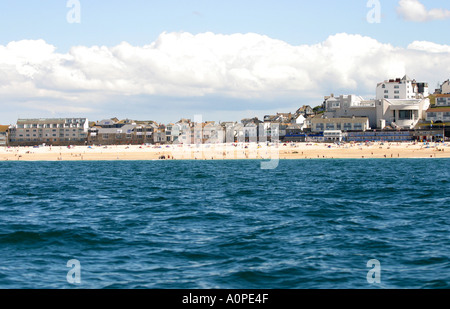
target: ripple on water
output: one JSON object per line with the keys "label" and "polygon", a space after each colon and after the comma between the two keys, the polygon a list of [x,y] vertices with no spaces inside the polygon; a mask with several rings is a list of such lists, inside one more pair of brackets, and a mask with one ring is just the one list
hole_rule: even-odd
{"label": "ripple on water", "polygon": [[[449,198],[446,194],[450,177],[449,160],[360,160],[282,161],[275,171],[260,170],[260,161],[68,162],[0,162],[3,194],[0,198],[0,246],[9,253],[0,255],[0,288],[66,288],[67,260],[77,258],[83,266],[83,288],[371,288],[366,281],[366,263],[371,259],[379,259],[382,266],[383,287],[402,288],[448,288],[450,280],[450,258],[449,227],[446,218],[450,217]],[[416,172],[418,165],[424,171],[436,171],[437,182]]]}

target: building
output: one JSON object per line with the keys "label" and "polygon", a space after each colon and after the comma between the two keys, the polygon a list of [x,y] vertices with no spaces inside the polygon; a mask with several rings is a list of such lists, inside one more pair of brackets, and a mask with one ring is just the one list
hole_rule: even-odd
{"label": "building", "polygon": [[327,130],[323,132],[324,141],[327,142],[341,142],[343,139],[343,134],[341,130]]}
{"label": "building", "polygon": [[174,123],[169,123],[171,124],[166,125],[165,131],[166,135],[166,142],[170,144],[177,144],[181,143],[180,137],[183,133],[183,132],[187,130],[182,130],[187,126],[186,124],[178,123],[172,124]]}
{"label": "building", "polygon": [[446,106],[444,107],[440,107],[428,109],[426,112],[426,121],[432,123],[430,124],[445,123],[450,122],[450,106]]}
{"label": "building", "polygon": [[441,94],[450,94],[450,80],[448,80],[444,82],[441,87]]}
{"label": "building", "polygon": [[12,146],[32,146],[41,144],[54,145],[60,145],[64,146],[71,145],[82,145],[86,143],[88,135],[89,124],[87,118],[67,118],[45,119],[19,119],[16,125],[11,126],[9,134],[10,144]]}
{"label": "building", "polygon": [[0,147],[3,147],[8,146],[8,136],[9,126],[4,126],[0,125]]}
{"label": "building", "polygon": [[406,76],[401,79],[390,80],[377,84],[376,95],[376,99],[372,100],[364,100],[362,97],[354,95],[342,95],[338,97],[331,96],[325,97],[324,107],[325,109],[324,116],[327,118],[344,118],[353,117],[368,118],[370,127],[379,129],[383,129],[389,126],[396,129],[413,129],[422,120],[426,118],[425,111],[430,107],[430,100],[426,97],[429,95],[428,90],[428,85],[425,83],[418,83]]}
{"label": "building", "polygon": [[305,122],[306,117],[302,114],[295,114],[293,120],[293,124],[296,124],[303,125]]}
{"label": "building", "polygon": [[277,113],[277,122],[284,123],[290,123],[292,122],[294,117],[292,113]]}
{"label": "building", "polygon": [[434,126],[433,128],[427,129],[417,130],[413,132],[414,136],[414,139],[420,142],[426,142],[424,141],[430,142],[441,141],[443,140],[443,136],[448,137],[450,132],[444,128],[435,129]]}
{"label": "building", "polygon": [[343,131],[365,131],[370,129],[369,120],[367,117],[362,117],[340,118],[321,118],[315,117],[311,119],[311,131],[314,133],[322,133],[325,131],[336,131],[338,130]]}
{"label": "building", "polygon": [[435,105],[437,106],[435,107],[449,107],[450,105],[450,94],[437,94],[439,95],[435,95],[436,101]]}
{"label": "building", "polygon": [[165,130],[165,126],[161,125],[156,129],[154,129],[153,134],[153,143],[156,144],[165,144],[167,141]]}
{"label": "building", "polygon": [[376,100],[364,100],[362,97],[354,95],[342,95],[338,97],[334,97],[334,95],[330,95],[332,96],[326,97],[324,105],[325,110],[324,115],[328,118],[337,118],[360,117],[366,117],[369,119],[369,123],[371,127],[377,127]]}
{"label": "building", "polygon": [[384,129],[389,126],[395,129],[414,129],[419,122],[426,119],[426,111],[430,106],[430,101],[427,97],[426,99],[384,99],[377,102],[377,107],[376,107],[378,123],[377,128],[380,129]]}
{"label": "building", "polygon": [[224,133],[224,142],[227,143],[232,143],[245,140],[244,139],[244,127],[245,127],[242,123],[232,122],[221,122],[220,124]]}
{"label": "building", "polygon": [[295,112],[294,116],[303,115],[305,119],[306,118],[312,115],[314,115],[314,110],[308,105],[304,105]]}
{"label": "building", "polygon": [[176,144],[193,144],[193,139],[192,141],[193,136],[193,134],[191,138],[191,127],[194,125],[189,121],[182,120],[178,122],[168,131],[166,127],[166,136],[167,140],[169,138],[167,134],[169,132],[169,136],[173,136],[173,143]]}
{"label": "building", "polygon": [[243,142],[258,142],[260,124],[255,122],[249,122],[251,123],[247,123],[243,128],[243,138],[244,138]]}
{"label": "building", "polygon": [[425,98],[429,96],[429,89],[427,83],[419,83],[414,80],[411,80],[406,74],[403,78],[391,79],[377,84],[376,93],[376,100],[387,99],[421,99]]}
{"label": "building", "polygon": [[304,128],[303,124],[292,124],[286,128],[286,133],[284,137],[283,142],[305,142],[306,140],[306,133],[304,132]]}
{"label": "building", "polygon": [[442,85],[441,84],[439,88],[435,90],[435,94],[450,94],[450,80],[446,80]]}
{"label": "building", "polygon": [[153,135],[157,127],[153,122],[137,122],[130,120],[125,120],[119,121],[116,119],[106,119],[96,123],[94,126],[89,129],[88,144],[93,145],[112,145],[135,144],[148,144],[153,143]]}
{"label": "building", "polygon": [[225,136],[222,126],[213,122],[207,122],[203,124],[203,129],[202,133],[203,137],[202,137],[204,145],[205,144],[219,144],[224,142]]}
{"label": "building", "polygon": [[374,131],[358,132],[348,132],[345,137],[345,140],[349,142],[365,142],[369,141],[376,142],[404,142],[413,141],[415,138],[414,131],[408,130],[385,130],[381,131],[373,130]]}

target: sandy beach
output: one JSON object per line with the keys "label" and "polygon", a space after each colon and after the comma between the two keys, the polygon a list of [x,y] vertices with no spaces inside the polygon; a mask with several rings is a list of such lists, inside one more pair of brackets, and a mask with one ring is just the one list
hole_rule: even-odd
{"label": "sandy beach", "polygon": [[331,159],[348,158],[352,159],[391,158],[450,158],[450,143],[427,143],[356,143],[336,144],[314,143],[276,144],[236,143],[238,144],[202,145],[180,145],[146,146],[142,145],[118,146],[89,146],[53,147],[49,146],[31,147],[0,147],[0,161],[64,161],[123,160],[220,160],[243,159]]}

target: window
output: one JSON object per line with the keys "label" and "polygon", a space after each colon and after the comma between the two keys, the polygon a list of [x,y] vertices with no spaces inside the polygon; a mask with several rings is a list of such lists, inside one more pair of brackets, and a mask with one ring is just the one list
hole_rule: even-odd
{"label": "window", "polygon": [[398,94],[401,93],[397,90],[393,92],[396,94]]}
{"label": "window", "polygon": [[402,110],[400,111],[399,112],[399,120],[412,120],[413,118],[413,111],[409,110]]}
{"label": "window", "polygon": [[352,128],[352,124],[350,123],[344,123],[344,130],[351,130]]}
{"label": "window", "polygon": [[399,86],[397,85],[393,87],[396,89],[399,89]]}
{"label": "window", "polygon": [[390,97],[387,95],[385,95],[384,98],[387,99]]}
{"label": "window", "polygon": [[394,99],[399,99],[399,96],[394,96]]}
{"label": "window", "polygon": [[384,93],[387,93],[385,94],[389,93],[389,90],[385,90]]}
{"label": "window", "polygon": [[355,123],[354,126],[354,130],[362,130],[363,128],[363,127],[362,123]]}

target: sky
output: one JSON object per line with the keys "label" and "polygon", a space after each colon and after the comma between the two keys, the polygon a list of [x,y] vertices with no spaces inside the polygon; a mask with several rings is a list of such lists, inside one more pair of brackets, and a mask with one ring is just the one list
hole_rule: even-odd
{"label": "sky", "polygon": [[447,34],[450,27],[450,2],[441,0],[346,0],[342,1],[264,0],[167,0],[163,1],[137,0],[120,1],[114,0],[5,0],[0,3],[0,124],[14,124],[18,118],[53,117],[86,117],[93,121],[114,117],[167,123],[201,114],[204,120],[235,121],[248,117],[261,117],[278,112],[293,112],[303,105],[320,106],[325,95],[356,94],[369,99],[374,97],[376,84],[386,79],[401,77],[406,74],[418,81],[429,83],[431,90],[450,77],[450,42]]}

